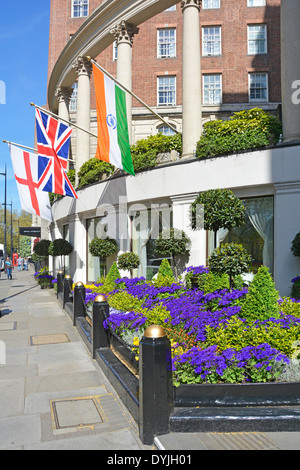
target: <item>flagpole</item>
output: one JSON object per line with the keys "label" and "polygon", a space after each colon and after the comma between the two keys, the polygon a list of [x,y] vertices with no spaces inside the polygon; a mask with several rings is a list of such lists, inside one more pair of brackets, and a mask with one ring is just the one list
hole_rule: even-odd
{"label": "flagpole", "polygon": [[102,67],[94,60],[89,56],[86,56],[86,59],[90,61],[105,74],[111,79],[120,87],[125,91],[128,93],[138,101],[145,107],[160,120],[166,124],[169,127],[176,133],[180,133],[171,125],[164,118],[158,114],[144,102],[136,95],[130,90],[123,85],[114,77]]}
{"label": "flagpole", "polygon": [[[20,144],[5,140],[3,140],[3,142],[11,145],[17,146],[22,148],[27,149],[36,153],[38,153],[38,150],[30,147],[25,146]],[[73,162],[75,162],[75,160],[69,159],[68,160],[68,161]]]}
{"label": "flagpole", "polygon": [[3,140],[3,142],[9,144],[24,148],[32,151],[37,152],[37,149],[36,149],[29,147],[19,144],[8,141],[7,140]]}
{"label": "flagpole", "polygon": [[94,134],[87,130],[82,128],[76,124],[73,123],[47,110],[31,102],[30,105],[35,107],[35,108],[39,109],[47,114],[48,114],[56,119],[60,120],[66,123],[71,126],[75,127],[82,131],[87,133],[93,137],[97,138],[97,135]]}

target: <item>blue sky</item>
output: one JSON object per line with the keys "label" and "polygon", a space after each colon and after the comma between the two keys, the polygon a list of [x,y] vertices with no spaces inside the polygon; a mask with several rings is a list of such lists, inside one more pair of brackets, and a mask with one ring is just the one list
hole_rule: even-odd
{"label": "blue sky", "polygon": [[[3,139],[30,147],[34,147],[35,108],[28,103],[33,102],[40,106],[45,106],[47,98],[47,78],[48,56],[49,26],[50,0],[32,0],[25,2],[21,0],[16,0],[12,2],[1,2],[0,31],[0,173],[4,172],[6,163],[7,169],[7,201],[10,205],[12,199],[13,210],[21,211],[21,207],[12,167],[11,160],[7,144],[3,143]],[[4,203],[4,176],[0,175],[0,203]]]}

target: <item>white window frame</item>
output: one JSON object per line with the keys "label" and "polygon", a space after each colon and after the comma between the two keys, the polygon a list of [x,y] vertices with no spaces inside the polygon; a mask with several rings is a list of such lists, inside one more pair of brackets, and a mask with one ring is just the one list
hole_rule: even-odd
{"label": "white window frame", "polygon": [[73,92],[70,99],[69,106],[69,111],[72,112],[76,112],[77,108],[77,96],[78,86],[78,82],[75,82],[73,85]]}
{"label": "white window frame", "polygon": [[247,0],[247,7],[257,7],[266,6],[266,0]]}
{"label": "white window frame", "polygon": [[[176,104],[176,76],[174,75],[164,75],[162,76],[158,76],[157,79],[157,106],[161,106],[160,107],[164,106],[168,107],[169,106],[175,106]],[[168,79],[174,79],[174,90],[170,89],[170,83],[169,85],[169,89],[167,89],[167,86],[162,84],[161,81],[165,80],[166,82],[167,80]],[[167,94],[168,99],[164,103],[160,103],[160,93],[164,93]],[[174,100],[168,98],[171,96],[175,97],[174,98]],[[161,89],[161,87],[165,87],[165,89]]]}
{"label": "white window frame", "polygon": [[158,126],[157,131],[158,135],[160,133],[167,136],[175,135],[176,133],[173,129],[165,124],[161,124],[163,125]]}
{"label": "white window frame", "polygon": [[[202,81],[203,104],[203,105],[207,106],[211,106],[218,105],[222,104],[222,74],[218,73],[214,73],[216,74],[203,74]],[[208,89],[206,87],[206,79],[210,79],[214,80],[217,76],[219,79],[220,87],[218,88],[215,87],[215,83],[212,83],[212,88],[210,88],[210,83]],[[219,100],[215,99],[215,94],[219,91],[220,98]],[[208,92],[208,99],[206,99],[207,94]],[[212,100],[211,98],[212,95]]]}
{"label": "white window frame", "polygon": [[[159,28],[157,31],[157,58],[175,58],[176,56],[176,28]],[[171,42],[170,38],[170,34],[167,39],[167,33],[167,32],[175,31],[174,32],[174,42]],[[165,47],[166,51],[168,51],[169,52],[165,54],[161,54],[161,47]],[[161,39],[165,39],[165,41],[161,43]],[[163,37],[161,37],[161,33],[163,33]],[[173,52],[172,54],[172,50],[173,48]]]}
{"label": "white window frame", "polygon": [[[248,74],[248,89],[249,99],[249,103],[265,103],[269,101],[269,96],[268,77],[268,73],[266,72],[252,72]],[[252,80],[254,76],[258,76],[260,75],[265,76],[265,80],[266,84],[265,88],[266,92],[265,91],[266,97],[264,98],[260,98],[262,97],[256,98],[251,98],[251,89],[255,87],[250,86],[252,85]]]}
{"label": "white window frame", "polygon": [[220,8],[220,0],[203,0],[202,5],[202,9],[216,9]]}
{"label": "white window frame", "polygon": [[163,11],[166,11],[164,12],[171,11],[176,11],[176,5],[174,5],[170,7]]}
{"label": "white window frame", "polygon": [[[202,29],[202,55],[206,57],[214,56],[218,56],[222,54],[222,37],[221,26],[203,26]],[[206,35],[205,30],[209,30],[209,29],[213,30],[218,30],[219,32],[219,39],[218,41],[214,40],[210,41],[206,40],[209,38],[210,34]],[[211,42],[211,49],[213,49],[212,53],[207,51],[207,44]],[[219,44],[219,48],[218,52],[215,52],[216,44]],[[214,33],[214,37],[216,36]]]}
{"label": "white window frame", "polygon": [[[248,54],[251,55],[255,55],[266,54],[267,52],[267,25],[265,24],[252,24],[247,26],[247,34]],[[263,33],[264,37],[263,39],[255,37],[253,29],[258,27],[262,28]],[[263,43],[264,45],[264,49],[262,50],[258,50],[260,49],[259,45]],[[257,30],[256,34],[261,34]]]}
{"label": "white window frame", "polygon": [[[89,14],[89,0],[72,0],[72,2],[71,9],[72,7],[71,16],[73,18],[78,18],[87,17]],[[79,8],[79,15],[75,15],[75,6],[78,6]],[[86,5],[87,7],[87,12],[88,13],[84,14]]]}
{"label": "white window frame", "polygon": [[113,43],[113,61],[117,61],[118,49],[117,41],[116,39]]}

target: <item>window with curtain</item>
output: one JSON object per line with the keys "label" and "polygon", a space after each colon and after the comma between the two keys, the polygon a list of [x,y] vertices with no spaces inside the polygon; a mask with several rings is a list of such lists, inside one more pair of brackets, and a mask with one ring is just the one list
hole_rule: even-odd
{"label": "window with curtain", "polygon": [[[273,273],[274,249],[274,199],[272,195],[267,197],[261,197],[242,199],[246,209],[244,224],[239,228],[235,228],[230,231],[221,228],[217,233],[217,247],[222,243],[237,243],[242,244],[251,256],[252,260],[252,269],[255,274],[259,266],[263,265],[268,267],[271,273]],[[213,233],[209,231],[208,238],[208,257],[213,252]]]}
{"label": "window with curtain", "polygon": [[171,265],[171,258],[155,253],[155,241],[161,231],[172,227],[172,207],[167,204],[163,204],[158,207],[145,210],[137,211],[131,215],[132,225],[132,251],[138,254],[140,258],[140,265],[138,269],[133,271],[134,276],[144,276],[147,280],[152,278],[157,273],[162,260],[165,258],[169,259]]}
{"label": "window with curtain", "polygon": [[104,271],[105,265],[104,260],[100,259],[97,257],[93,257],[89,252],[88,247],[93,238],[97,237],[102,238],[106,238],[105,226],[102,222],[102,217],[98,217],[90,219],[86,220],[87,238],[87,278],[88,282],[96,282],[98,277],[104,276]]}
{"label": "window with curtain", "polygon": [[[67,241],[69,242],[69,225],[67,224],[65,225],[63,225],[63,238]],[[69,255],[65,256],[64,257],[64,262],[65,270],[65,274],[69,274],[69,264],[70,266],[69,259]]]}

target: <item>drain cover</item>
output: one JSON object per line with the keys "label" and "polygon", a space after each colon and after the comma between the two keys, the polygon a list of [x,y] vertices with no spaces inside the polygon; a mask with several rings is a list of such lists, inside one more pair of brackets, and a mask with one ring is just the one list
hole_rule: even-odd
{"label": "drain cover", "polygon": [[57,429],[76,427],[83,427],[95,425],[103,422],[101,415],[95,400],[91,397],[87,398],[75,398],[66,400],[54,401],[51,402],[51,406],[52,410],[55,427]]}
{"label": "drain cover", "polygon": [[43,345],[50,344],[63,343],[70,342],[70,341],[67,335],[63,333],[59,334],[57,334],[41,335],[31,336],[31,345],[35,346],[36,345]]}

